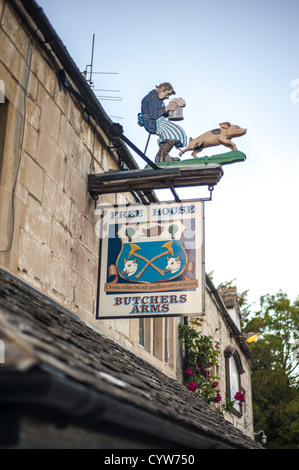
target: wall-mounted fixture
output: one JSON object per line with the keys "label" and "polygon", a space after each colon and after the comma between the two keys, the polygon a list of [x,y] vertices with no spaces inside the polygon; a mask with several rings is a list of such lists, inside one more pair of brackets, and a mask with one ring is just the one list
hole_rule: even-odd
{"label": "wall-mounted fixture", "polygon": [[264,446],[267,442],[267,437],[264,432],[265,431],[261,430],[258,432],[253,434],[256,435],[260,435],[258,434],[262,433],[262,443]]}
{"label": "wall-mounted fixture", "polygon": [[236,338],[243,338],[247,343],[251,343],[257,340],[259,336],[257,333],[251,332],[250,333],[232,334],[229,336]]}

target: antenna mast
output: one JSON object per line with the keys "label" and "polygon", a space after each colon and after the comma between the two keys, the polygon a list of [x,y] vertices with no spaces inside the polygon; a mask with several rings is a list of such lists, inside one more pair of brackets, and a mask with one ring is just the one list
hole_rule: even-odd
{"label": "antenna mast", "polygon": [[[118,73],[112,72],[94,72],[93,69],[94,60],[95,40],[95,34],[93,34],[92,47],[91,59],[91,63],[90,64],[86,66],[86,70],[82,73],[85,77],[87,82],[91,88],[93,88],[95,92],[116,92],[116,93],[120,92],[120,90],[116,90],[94,89],[94,88],[93,75],[98,74],[118,75]],[[122,97],[108,96],[96,96],[99,100],[120,101],[124,100],[123,99]]]}

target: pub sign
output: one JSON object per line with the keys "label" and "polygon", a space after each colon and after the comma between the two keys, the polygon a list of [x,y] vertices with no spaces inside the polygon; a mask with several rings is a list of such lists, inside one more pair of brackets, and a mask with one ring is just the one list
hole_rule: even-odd
{"label": "pub sign", "polygon": [[100,243],[97,304],[97,319],[166,316],[192,316],[204,314],[205,275],[204,258],[204,203],[200,201],[179,203],[136,204],[112,206],[103,205],[98,207],[101,217],[97,226]]}

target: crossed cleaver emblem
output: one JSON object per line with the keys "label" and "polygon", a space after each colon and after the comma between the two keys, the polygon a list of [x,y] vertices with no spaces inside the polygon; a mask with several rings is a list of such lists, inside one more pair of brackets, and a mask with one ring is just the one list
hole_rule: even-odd
{"label": "crossed cleaver emblem", "polygon": [[[138,253],[139,250],[141,250],[140,246],[134,244],[130,244],[130,251],[128,257],[128,261],[125,257],[124,260],[125,266],[121,273],[126,275],[131,276],[137,272],[138,266],[136,262],[138,258],[144,261],[145,264],[139,273],[134,276],[139,279],[147,268],[150,266],[158,272],[163,277],[167,271],[175,272],[179,269],[180,265],[179,257],[175,258],[173,256],[173,250],[172,246],[173,242],[169,241],[162,246],[166,250],[150,259],[149,259]],[[168,264],[164,271],[154,264],[156,260],[167,255]],[[169,264],[174,263],[176,261],[175,269],[174,267]],[[129,259],[135,257],[135,260]],[[170,254],[172,258],[169,257]],[[176,269],[177,265],[179,267]]]}

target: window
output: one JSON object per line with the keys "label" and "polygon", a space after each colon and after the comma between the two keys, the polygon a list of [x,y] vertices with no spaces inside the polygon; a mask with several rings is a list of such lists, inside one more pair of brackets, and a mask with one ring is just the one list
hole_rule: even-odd
{"label": "window", "polygon": [[150,352],[151,342],[151,327],[150,325],[151,319],[147,318],[140,318],[139,321],[139,345],[149,352]]}
{"label": "window", "polygon": [[164,328],[164,361],[167,365],[168,364],[169,358],[169,326],[168,317],[165,317],[164,323],[165,321]]}
{"label": "window", "polygon": [[140,318],[139,321],[139,345],[143,347],[145,346],[145,323],[144,318]]}
{"label": "window", "polygon": [[[233,400],[236,393],[241,391],[241,380],[240,376],[244,373],[240,356],[237,350],[233,346],[229,346],[225,351],[224,356],[225,354],[226,379],[226,395],[229,400]],[[238,416],[242,416],[242,407],[239,406],[239,402],[235,400],[234,407],[234,411]]]}
{"label": "window", "polygon": [[232,356],[228,358],[229,376],[229,382],[230,380],[229,386],[230,388],[229,391],[230,398],[231,400],[240,389],[240,379],[236,363],[233,356]]}
{"label": "window", "polygon": [[155,317],[154,319],[153,317],[153,355],[159,359],[161,361],[163,361],[163,321],[164,319],[159,317]]}
{"label": "window", "polygon": [[174,319],[166,317],[155,317],[153,318],[140,318],[138,327],[139,341],[139,345],[158,359],[172,368],[174,365],[174,354],[173,350],[174,344],[173,338],[174,332]]}

